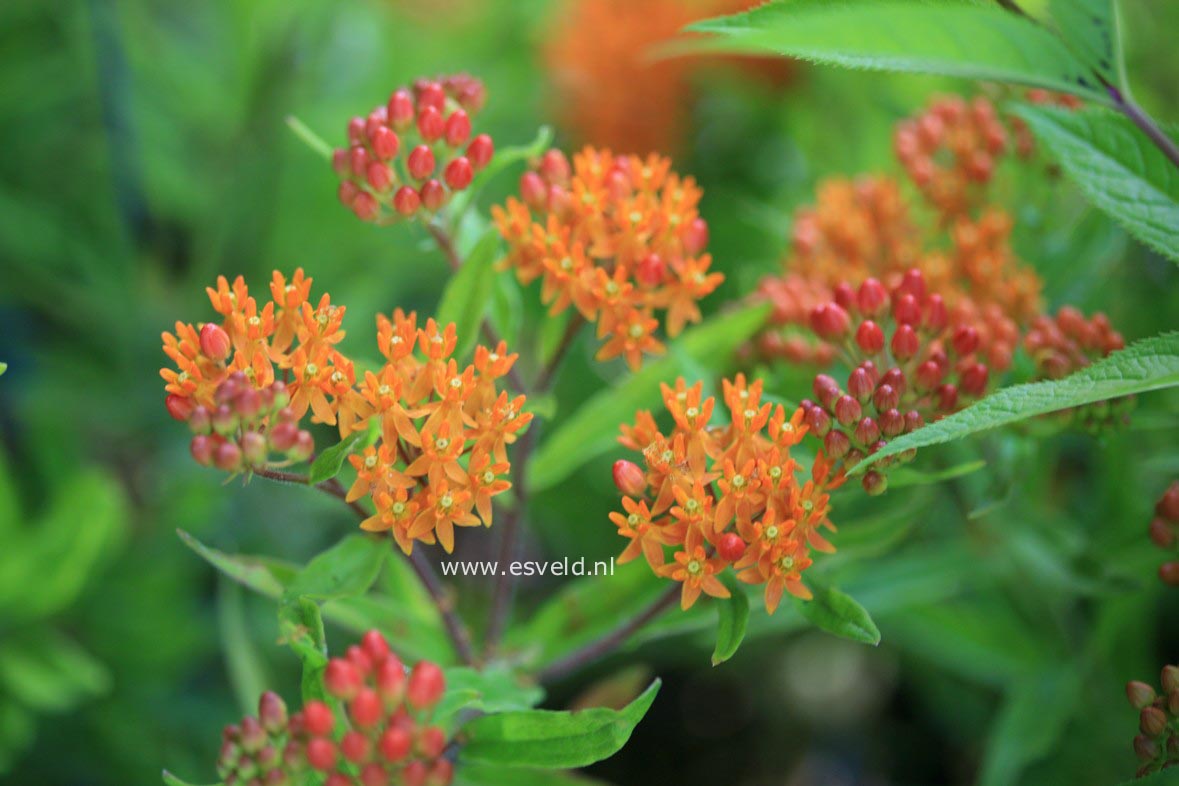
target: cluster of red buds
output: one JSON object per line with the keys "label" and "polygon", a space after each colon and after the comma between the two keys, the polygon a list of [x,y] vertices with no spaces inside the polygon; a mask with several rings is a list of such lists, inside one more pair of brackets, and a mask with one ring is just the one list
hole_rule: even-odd
{"label": "cluster of red buds", "polygon": [[900,124],[894,135],[895,154],[913,182],[928,201],[945,216],[961,215],[980,202],[986,185],[992,178],[997,160],[1005,153],[1009,136],[992,103],[981,96],[968,102],[956,95],[934,101],[925,112]]}
{"label": "cluster of red buds", "polygon": [[[1179,479],[1171,484],[1157,502],[1155,508],[1155,516],[1150,523],[1149,530],[1150,539],[1160,548],[1172,552],[1179,552]],[[1159,578],[1166,584],[1179,587],[1179,558],[1168,561],[1159,567]]]}
{"label": "cluster of red buds", "polygon": [[639,368],[643,355],[663,351],[663,343],[654,335],[660,323],[655,311],[664,309],[667,335],[676,336],[687,323],[700,321],[698,301],[716,289],[724,279],[720,273],[708,273],[712,258],[704,253],[708,240],[708,226],[696,211],[701,194],[692,177],[682,179],[672,171],[669,159],[654,155],[643,158],[587,148],[569,161],[562,152],[550,149],[520,181],[520,198],[509,198],[505,206],[492,208],[494,219],[509,248],[506,260],[523,284],[542,279],[541,297],[555,315],[572,305],[585,319],[597,322],[597,337],[607,339],[597,355],[601,361],[622,355],[633,370]]}
{"label": "cluster of red buds", "polygon": [[296,786],[295,776],[306,770],[305,760],[285,703],[277,694],[267,691],[260,696],[257,716],[247,716],[238,724],[226,726],[222,734],[222,744],[216,766],[223,786]]}
{"label": "cluster of red buds", "polygon": [[410,89],[400,88],[393,92],[387,103],[374,108],[366,117],[354,116],[347,124],[348,147],[334,150],[332,165],[341,180],[338,191],[339,200],[364,221],[385,221],[432,214],[444,207],[454,193],[467,189],[476,174],[491,161],[495,145],[486,133],[472,137],[471,117],[483,107],[486,95],[482,82],[466,74],[445,77],[437,80],[418,79]]}
{"label": "cluster of red buds", "polygon": [[1143,764],[1137,772],[1137,777],[1143,777],[1179,765],[1179,666],[1167,665],[1162,669],[1161,676],[1162,693],[1158,695],[1150,685],[1139,681],[1132,681],[1126,684],[1126,693],[1131,705],[1140,712],[1139,721],[1139,734],[1133,739],[1134,752]]}
{"label": "cluster of red buds", "polygon": [[[1099,312],[1087,319],[1077,308],[1066,306],[1059,309],[1055,316],[1042,315],[1034,319],[1024,339],[1024,347],[1035,363],[1038,377],[1044,379],[1060,379],[1124,347],[1125,343],[1122,334],[1113,328],[1107,316]],[[1125,423],[1136,402],[1134,395],[1065,410],[1050,416],[1055,420],[1064,424],[1075,424],[1092,431],[1096,431]]]}
{"label": "cluster of red buds", "polygon": [[445,676],[438,665],[422,660],[408,671],[381,633],[370,629],[358,644],[349,647],[344,658],[331,658],[324,671],[324,687],[341,710],[335,712],[326,701],[308,700],[300,711],[289,715],[284,701],[272,691],[261,695],[258,713],[224,729],[216,768],[224,786],[299,786],[314,771],[325,786],[448,786],[453,778],[453,762],[445,755],[449,742],[445,730],[429,721],[446,690]]}
{"label": "cluster of red buds", "polygon": [[[848,285],[837,285],[833,301],[814,307],[809,320],[817,335],[839,347],[848,366],[852,368],[845,391],[834,378],[826,374],[816,375],[813,385],[815,400],[801,402],[809,432],[822,440],[827,457],[848,467],[868,459],[890,439],[921,427],[925,422],[956,411],[986,393],[990,378],[978,330],[970,325],[952,325],[941,295],[927,292],[923,274],[914,268],[891,291],[875,279],[868,279],[855,290]],[[903,453],[873,465],[861,480],[868,494],[884,493],[888,484],[884,472],[891,463],[913,458]]]}
{"label": "cluster of red buds", "polygon": [[[290,399],[286,384],[279,379],[260,389],[253,386],[244,372],[235,371],[216,387],[213,409],[198,404],[189,412],[186,419],[194,434],[190,446],[191,453],[198,463],[230,472],[250,471],[305,461],[311,456],[315,445],[309,432],[299,428],[294,411],[289,407]],[[216,325],[206,324],[202,333],[221,331]],[[279,459],[272,458],[272,453],[279,453]]]}
{"label": "cluster of red buds", "polygon": [[446,691],[445,676],[438,665],[420,660],[408,674],[401,660],[391,651],[384,637],[375,630],[365,634],[360,645],[350,646],[345,657],[330,659],[323,675],[327,693],[344,707],[342,712],[334,712],[326,702],[312,700],[292,720],[300,725],[305,759],[312,769],[327,775],[325,786],[447,786],[453,778],[453,763],[444,755],[448,745],[447,732],[430,722],[432,712]]}
{"label": "cluster of red buds", "polygon": [[731,593],[718,576],[732,566],[739,581],[764,586],[766,611],[773,613],[785,591],[807,600],[812,594],[802,581],[802,572],[812,564],[811,549],[832,552],[836,549],[820,533],[820,528],[836,529],[829,519],[829,492],[844,483],[843,473],[833,471],[830,461],[820,452],[805,483],[797,478],[802,468],[789,454],[806,433],[801,409],[788,414],[784,407],[761,401],[762,381],[747,384],[743,374],[731,381],[723,380],[723,399],[731,417],[727,426],[710,425],[716,399],[703,396],[701,382],[689,388],[681,377],[674,387],[662,385],[663,400],[676,425],[668,436],[660,432],[650,411],[638,411],[634,426],[623,426],[620,444],[642,453],[646,469],[624,459],[614,464],[614,481],[623,496],[623,511],[610,514],[621,536],[630,541],[618,560],[623,563],[642,555],[656,574],[682,583],[682,608],[689,608],[701,594],[726,598]]}

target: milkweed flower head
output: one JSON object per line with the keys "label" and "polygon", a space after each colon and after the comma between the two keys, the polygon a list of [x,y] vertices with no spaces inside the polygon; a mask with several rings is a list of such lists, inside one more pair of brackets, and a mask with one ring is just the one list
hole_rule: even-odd
{"label": "milkweed flower head", "polygon": [[[842,361],[851,371],[844,386],[827,373],[818,374],[813,381],[814,400],[804,400],[801,406],[809,434],[821,440],[827,458],[847,468],[871,458],[888,440],[922,427],[927,422],[952,413],[983,396],[991,385],[989,350],[980,331],[970,323],[953,323],[942,296],[928,290],[923,273],[913,268],[891,290],[871,277],[855,289],[845,284],[837,286],[834,300],[815,307],[809,316],[812,328],[818,336],[838,347]],[[913,458],[913,452],[906,452],[873,464],[861,481],[868,494],[880,494],[887,489],[887,467]]]}
{"label": "milkweed flower head", "polygon": [[521,283],[541,282],[541,295],[553,315],[572,307],[584,318],[597,323],[597,336],[605,341],[597,354],[600,361],[622,356],[633,370],[641,366],[642,356],[664,351],[656,332],[662,320],[667,336],[676,336],[687,324],[701,319],[698,301],[719,287],[724,275],[709,271],[712,259],[706,252],[709,228],[696,209],[702,193],[691,177],[682,178],[671,170],[670,160],[653,154],[643,158],[586,147],[570,161],[560,151],[550,150],[521,178],[519,198],[510,197],[505,205],[492,207],[494,220],[509,249],[503,264],[514,269]]}
{"label": "milkweed flower head", "polygon": [[495,148],[488,134],[473,134],[472,119],[485,104],[486,92],[481,81],[464,73],[435,79],[418,79],[411,87],[394,90],[386,104],[378,105],[365,116],[354,116],[347,123],[347,147],[335,149],[331,162],[339,178],[338,199],[364,221],[383,223],[416,217],[428,219],[448,203],[454,194],[468,188],[476,174],[489,164]]}
{"label": "milkweed flower head", "polygon": [[261,471],[308,459],[313,451],[312,436],[298,425],[309,411],[311,422],[336,426],[342,438],[366,428],[371,436],[349,460],[357,476],[346,496],[349,503],[369,496],[376,512],[360,525],[373,532],[388,531],[407,554],[416,540],[453,549],[454,526],[492,525],[492,499],[510,488],[507,449],[532,420],[522,395],[513,397],[496,385],[517,360],[502,341],[494,348],[476,347],[472,362],[461,364],[454,356],[457,340],[455,324],[439,325],[432,317],[420,326],[415,313],[377,316],[376,342],[384,362],[377,368],[357,370],[353,362],[335,348],[343,338],[344,307],[332,305],[326,293],[314,308],[308,299],[312,282],[299,269],[289,281],[276,271],[271,283],[272,300],[260,308],[240,276],[232,285],[223,277],[207,292],[224,321],[197,327],[177,322],[176,333],[164,333],[164,350],[178,368],[164,368],[168,411],[194,429],[192,452],[200,463],[235,472]]}
{"label": "milkweed flower head", "polygon": [[1153,543],[1161,549],[1170,553],[1170,559],[1159,567],[1159,579],[1168,585],[1179,587],[1179,480],[1172,482],[1156,503],[1154,511],[1155,515],[1149,526],[1149,536]]}
{"label": "milkweed flower head", "polygon": [[629,541],[618,561],[627,562],[642,556],[655,573],[682,583],[681,606],[688,609],[702,594],[724,598],[731,593],[720,577],[731,569],[739,581],[764,586],[765,606],[772,614],[785,592],[807,600],[812,596],[801,577],[812,562],[812,551],[835,551],[821,530],[836,530],[829,518],[829,493],[845,481],[821,450],[808,471],[789,454],[807,433],[803,410],[792,411],[762,400],[762,383],[740,376],[723,381],[722,402],[728,414],[728,424],[712,425],[717,404],[714,397],[704,397],[702,382],[689,387],[681,377],[674,386],[662,384],[663,401],[675,424],[669,434],[660,431],[651,412],[640,411],[633,426],[622,426],[621,444],[640,453],[642,464],[623,460],[614,465],[615,482],[623,493],[622,510],[609,516],[621,535]]}
{"label": "milkweed flower head", "polygon": [[331,658],[324,669],[324,683],[330,702],[311,700],[289,716],[283,699],[269,691],[261,696],[258,713],[224,729],[216,768],[225,786],[296,786],[315,774],[325,786],[446,786],[453,780],[454,766],[447,754],[449,734],[433,719],[447,689],[444,671],[432,662],[420,661],[409,669],[391,649],[383,635],[372,629],[342,657]]}
{"label": "milkweed flower head", "polygon": [[1126,684],[1126,696],[1133,708],[1139,711],[1139,734],[1133,739],[1133,749],[1141,764],[1136,776],[1142,777],[1179,765],[1179,665],[1166,665],[1161,672],[1161,691],[1157,692],[1151,685],[1138,681],[1132,681]]}

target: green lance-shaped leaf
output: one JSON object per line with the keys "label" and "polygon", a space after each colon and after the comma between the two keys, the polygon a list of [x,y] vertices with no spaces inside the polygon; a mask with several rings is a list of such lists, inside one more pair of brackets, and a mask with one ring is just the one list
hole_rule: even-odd
{"label": "green lance-shaped leaf", "polygon": [[452,322],[456,324],[457,340],[454,356],[463,359],[472,349],[477,339],[482,321],[491,301],[495,282],[494,263],[498,255],[500,243],[498,231],[493,228],[485,231],[457,272],[453,274],[442,294],[436,316],[441,326]]}
{"label": "green lance-shaped leaf", "polygon": [[689,364],[714,370],[725,363],[737,346],[744,343],[765,321],[769,306],[758,305],[718,317],[685,332],[670,349],[666,357],[650,363],[615,387],[603,390],[592,397],[562,423],[538,449],[529,467],[529,484],[534,492],[553,486],[591,459],[615,446],[620,424],[632,422],[636,410],[659,403],[660,382],[671,383],[677,376],[686,374],[684,367]]}
{"label": "green lance-shaped leaf", "polygon": [[540,703],[544,697],[544,691],[539,685],[520,677],[504,666],[494,665],[481,671],[467,667],[456,667],[445,670],[446,694],[433,710],[433,723],[449,729],[461,712],[472,711],[488,713],[528,710]]}
{"label": "green lance-shaped leaf", "polygon": [[468,723],[463,730],[465,744],[460,755],[461,760],[479,763],[562,769],[581,767],[606,759],[622,748],[653,702],[661,683],[657,678],[640,696],[620,710],[593,708],[573,712],[533,710],[484,715]]}
{"label": "green lance-shaped leaf", "polygon": [[795,605],[803,616],[813,624],[823,630],[838,636],[854,641],[874,645],[880,644],[881,635],[876,625],[866,610],[850,596],[816,578],[808,577],[806,582],[814,597],[810,601],[795,600]]}
{"label": "green lance-shaped leaf", "polygon": [[325,632],[319,606],[313,601],[305,597],[298,597],[282,603],[279,610],[279,628],[282,641],[290,647],[302,663],[301,693],[304,701],[315,699],[326,700],[327,695],[323,683],[323,675],[328,661]]}
{"label": "green lance-shaped leaf", "polygon": [[1119,222],[1130,234],[1174,261],[1179,262],[1179,169],[1127,119],[1103,109],[1072,111],[1051,107],[1023,105],[1015,110],[1092,203]]}
{"label": "green lance-shaped leaf", "polygon": [[[891,441],[873,456],[874,461],[911,449],[952,441],[983,431],[1007,425],[1048,413],[1153,390],[1179,385],[1179,332],[1171,332],[1139,341],[1063,379],[1024,384],[1002,389],[955,414]],[[869,462],[861,462],[851,473],[863,472]]]}
{"label": "green lance-shaped leaf", "polygon": [[288,599],[302,596],[321,601],[330,600],[362,594],[374,583],[389,552],[379,540],[362,535],[349,535],[330,548],[313,558],[294,578],[286,588],[284,596]]}
{"label": "green lance-shaped leaf", "polygon": [[1112,84],[1119,84],[1121,67],[1120,59],[1121,55],[1116,22],[1116,13],[1113,0],[1050,0],[1049,7],[1053,19],[1070,49],[1105,80]]}
{"label": "green lance-shaped leaf", "polygon": [[687,28],[691,31],[712,34],[713,38],[695,39],[674,46],[673,50],[738,52],[756,54],[772,53],[823,63],[863,69],[933,74],[1016,83],[1072,93],[1100,102],[1109,102],[1087,64],[1076,56],[1055,33],[1033,21],[1002,9],[997,4],[955,0],[881,2],[877,0],[793,0],[768,4],[744,13],[702,21]]}
{"label": "green lance-shaped leaf", "polygon": [[748,597],[744,589],[731,573],[726,572],[720,577],[730,591],[730,597],[726,599],[718,599],[714,601],[718,615],[716,645],[711,659],[713,666],[719,665],[733,656],[743,640],[748,622],[750,610]]}
{"label": "green lance-shaped leaf", "polygon": [[375,443],[380,431],[380,418],[369,418],[368,428],[350,434],[334,445],[326,449],[315,458],[309,473],[309,485],[315,485],[333,478],[340,472],[345,461],[349,455]]}

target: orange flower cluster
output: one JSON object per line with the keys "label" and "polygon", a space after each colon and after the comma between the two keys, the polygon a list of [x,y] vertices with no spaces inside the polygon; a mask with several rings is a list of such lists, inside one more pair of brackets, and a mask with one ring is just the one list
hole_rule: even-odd
{"label": "orange flower cluster", "polygon": [[414,312],[406,315],[397,309],[391,320],[378,316],[378,346],[387,363],[380,370],[367,372],[360,388],[362,397],[380,421],[381,440],[349,459],[358,474],[346,497],[349,502],[369,496],[377,512],[360,525],[369,532],[389,531],[405,553],[411,553],[414,541],[440,543],[447,552],[453,551],[455,526],[492,525],[492,498],[510,488],[506,450],[533,417],[522,410],[525,396],[510,398],[506,392],[498,392],[494,381],[508,374],[518,355],[507,353],[504,341],[494,350],[477,346],[473,364],[461,368],[452,356],[457,341],[454,324],[441,328],[431,318],[419,329]]}
{"label": "orange flower cluster", "polygon": [[[325,294],[314,307],[308,299],[312,282],[300,268],[289,281],[276,271],[271,282],[272,300],[260,308],[239,276],[231,286],[223,276],[208,296],[225,321],[197,328],[178,322],[176,335],[164,333],[164,349],[179,370],[163,369],[169,411],[180,420],[210,422],[216,433],[212,444],[201,443],[209,462],[230,470],[252,469],[274,466],[265,459],[265,445],[288,451],[288,460],[304,460],[311,454],[310,435],[295,426],[310,408],[312,422],[336,425],[342,437],[373,425],[378,438],[360,454],[349,457],[358,475],[346,499],[372,498],[377,512],[361,526],[370,531],[388,531],[407,554],[417,540],[453,549],[453,527],[492,524],[492,498],[509,488],[507,449],[533,417],[522,410],[525,398],[498,391],[495,381],[507,375],[518,356],[508,353],[503,341],[494,350],[477,346],[472,364],[461,367],[453,356],[457,339],[455,325],[440,326],[431,318],[420,328],[415,315],[395,311],[392,318],[377,316],[377,344],[386,362],[378,369],[365,371],[359,385],[353,363],[335,348],[345,335],[340,325],[345,311]],[[245,433],[229,441],[241,428],[258,437],[261,458],[252,460]],[[240,442],[239,455],[228,449]]]}
{"label": "orange flower cluster", "polygon": [[357,427],[370,411],[366,400],[354,389],[355,375],[353,362],[335,349],[346,333],[340,328],[346,307],[333,305],[326,292],[316,304],[309,298],[313,281],[299,268],[289,280],[276,270],[269,285],[271,298],[260,307],[240,275],[231,284],[224,276],[218,277],[217,286],[206,290],[214,310],[223,317],[220,323],[205,323],[199,330],[191,324],[176,322],[175,333],[163,332],[163,350],[176,365],[176,369],[162,368],[169,412],[178,419],[188,420],[198,406],[214,412],[229,402],[217,400],[216,391],[236,372],[241,372],[241,385],[262,393],[277,381],[283,382],[293,420],[298,421],[311,409],[313,422],[337,425],[342,437]]}
{"label": "orange flower cluster", "polygon": [[623,511],[610,514],[621,536],[630,541],[618,561],[627,562],[642,554],[656,574],[682,583],[681,606],[688,609],[702,593],[719,598],[731,594],[719,576],[731,566],[741,582],[765,586],[765,606],[773,614],[784,591],[806,600],[812,596],[802,580],[802,572],[812,564],[811,550],[834,552],[834,548],[820,533],[821,528],[836,529],[828,517],[830,492],[846,479],[820,451],[807,481],[799,483],[800,465],[790,457],[790,450],[807,434],[801,409],[788,414],[784,407],[761,401],[762,381],[750,383],[740,374],[733,381],[723,380],[723,400],[731,419],[725,426],[711,426],[716,399],[703,397],[702,382],[689,387],[681,377],[674,386],[662,385],[663,400],[676,425],[669,435],[660,432],[650,411],[639,411],[634,426],[623,426],[620,443],[643,454],[646,470],[627,460],[615,464],[615,482],[623,493]]}
{"label": "orange flower cluster", "polygon": [[675,174],[668,159],[653,155],[645,159],[588,148],[573,157],[572,167],[562,152],[551,150],[520,181],[520,198],[509,198],[504,207],[493,206],[493,217],[509,248],[505,264],[514,268],[521,283],[542,280],[542,298],[556,315],[571,305],[586,319],[597,322],[597,337],[606,339],[597,356],[601,361],[622,355],[633,370],[641,365],[642,355],[661,352],[664,346],[655,334],[659,324],[655,311],[665,310],[666,333],[671,337],[701,317],[697,302],[721,285],[723,275],[709,272],[711,257],[705,253],[709,228],[696,209],[701,194],[693,179]]}
{"label": "orange flower cluster", "polygon": [[[543,49],[548,73],[552,75],[557,100],[553,103],[562,124],[586,143],[636,153],[678,149],[692,95],[691,76],[701,65],[700,58],[675,57],[651,61],[652,49],[677,37],[689,23],[712,16],[737,12],[758,4],[747,0],[563,0]],[[789,81],[794,66],[787,61],[758,59],[750,62],[775,82]]]}
{"label": "orange flower cluster", "polygon": [[364,221],[381,222],[432,214],[442,208],[454,194],[469,187],[475,174],[489,163],[495,150],[492,140],[486,133],[472,137],[471,117],[481,109],[487,97],[482,81],[461,73],[436,80],[418,79],[411,89],[394,90],[387,103],[376,106],[366,117],[352,117],[347,126],[348,147],[334,150],[332,164],[340,179],[338,199]]}

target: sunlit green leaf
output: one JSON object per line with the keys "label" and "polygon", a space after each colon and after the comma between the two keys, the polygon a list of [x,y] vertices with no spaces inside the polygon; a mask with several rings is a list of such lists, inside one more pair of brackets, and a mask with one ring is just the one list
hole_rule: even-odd
{"label": "sunlit green leaf", "polygon": [[291,598],[300,596],[322,601],[362,594],[372,585],[390,552],[386,544],[375,538],[357,534],[347,536],[331,547],[313,558],[293,579],[285,590],[285,596]]}
{"label": "sunlit green leaf", "polygon": [[309,485],[315,485],[333,478],[340,472],[345,461],[349,455],[373,444],[379,434],[379,418],[371,418],[367,429],[352,433],[334,445],[326,449],[315,458],[309,473]]}
{"label": "sunlit green leaf", "polygon": [[868,612],[850,596],[828,585],[820,579],[809,577],[806,582],[813,594],[813,599],[806,601],[796,599],[795,606],[804,617],[817,627],[832,634],[858,642],[874,645],[880,644],[881,636],[879,631]]}
{"label": "sunlit green leaf", "polygon": [[1049,7],[1053,18],[1059,28],[1066,43],[1076,55],[1111,84],[1119,84],[1120,57],[1114,0],[1050,0]]}
{"label": "sunlit green leaf", "polygon": [[744,637],[749,617],[749,601],[744,589],[728,571],[722,575],[722,579],[730,591],[730,597],[726,599],[716,599],[714,603],[718,615],[716,645],[712,657],[712,665],[716,666],[732,657],[735,653]]}

